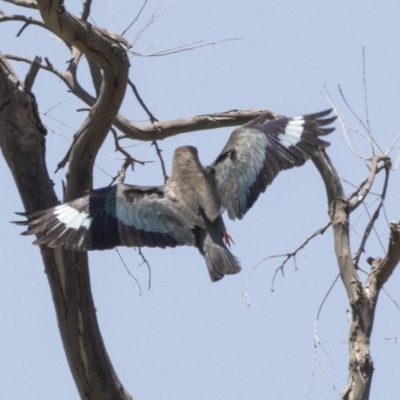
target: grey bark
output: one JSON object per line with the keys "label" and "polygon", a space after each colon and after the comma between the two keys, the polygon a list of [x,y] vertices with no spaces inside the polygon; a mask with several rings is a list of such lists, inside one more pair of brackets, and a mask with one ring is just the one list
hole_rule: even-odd
{"label": "grey bark", "polygon": [[312,159],[322,177],[326,188],[329,212],[334,234],[334,247],[341,277],[348,297],[351,313],[348,342],[349,350],[349,376],[346,388],[342,391],[341,396],[344,400],[368,400],[370,392],[374,366],[370,351],[370,343],[374,320],[374,314],[380,290],[400,261],[400,225],[395,222],[391,223],[389,229],[389,243],[388,250],[384,258],[368,259],[372,267],[364,285],[357,274],[358,267],[353,258],[350,244],[349,225],[350,212],[361,202],[368,192],[377,171],[376,164],[379,160],[383,162],[383,167],[387,173],[390,168],[389,160],[385,157],[372,159],[371,168],[372,172],[360,189],[359,198],[356,203],[352,203],[346,198],[338,175],[332,163],[326,153],[322,153]]}
{"label": "grey bark", "polygon": [[[40,67],[58,74],[73,93],[92,107],[89,115],[77,133],[68,158],[69,164],[66,200],[76,198],[92,188],[93,166],[96,155],[112,124],[130,138],[150,141],[190,131],[243,124],[261,113],[272,119],[279,115],[266,110],[233,111],[192,117],[187,119],[155,122],[146,126],[134,124],[118,112],[125,93],[129,67],[125,52],[118,40],[84,21],[76,18],[66,11],[61,1],[39,0],[35,2],[25,1],[16,3],[39,8],[46,27],[57,35],[71,48],[72,60],[67,72],[60,74],[49,65]],[[377,171],[376,165],[379,160],[371,162],[371,173],[359,193],[360,200],[352,203],[346,198],[338,176],[331,162],[324,152],[313,160],[323,179],[327,190],[329,212],[334,232],[334,245],[341,277],[346,290],[352,314],[349,333],[349,379],[342,396],[345,400],[368,399],[373,372],[373,364],[369,346],[373,325],[375,309],[380,291],[400,260],[400,229],[398,223],[392,222],[390,226],[390,238],[387,253],[381,258],[370,259],[371,272],[363,285],[357,273],[358,257],[353,258],[349,238],[349,216],[367,194]],[[81,397],[85,399],[131,399],[130,394],[124,389],[113,368],[105,348],[98,325],[90,285],[90,279],[86,254],[69,251],[53,250],[43,247],[41,252],[56,311],[61,336],[70,367]],[[27,213],[54,206],[58,202],[45,165],[45,130],[39,119],[35,99],[30,89],[33,83],[36,67],[24,86],[14,73],[4,57],[0,57],[0,147],[12,173]],[[74,69],[82,53],[88,58],[98,98],[91,97],[77,82]]]}
{"label": "grey bark", "polygon": [[[95,309],[91,293],[86,254],[50,249],[42,247],[41,252],[55,307],[61,336],[70,367],[82,399],[131,399],[130,395],[126,392],[116,376],[104,346],[96,318]],[[27,91],[16,76],[4,58],[0,58],[0,146],[4,157],[13,175],[26,211],[31,212],[54,206],[57,200],[45,163],[45,131],[38,118],[36,103],[33,94]]]}
{"label": "grey bark", "polygon": [[[55,307],[61,336],[71,371],[82,399],[131,399],[130,394],[124,389],[115,372],[109,358],[100,333],[90,288],[90,280],[86,253],[40,248]],[[69,168],[69,177],[66,189],[66,197],[71,199],[80,195],[91,188],[93,163],[96,155],[117,113],[125,92],[129,65],[124,51],[102,33],[98,32],[93,26],[68,14],[60,2],[38,1],[38,5],[47,26],[70,46],[74,46],[99,65],[103,72],[103,79],[99,96],[88,117],[76,135],[75,144],[71,153]],[[11,170],[25,208],[28,213],[54,206],[58,202],[45,165],[45,131],[39,119],[36,105],[33,94],[23,86],[5,59],[1,57],[0,114],[0,145],[4,156]]]}
{"label": "grey bark", "polygon": [[[68,177],[65,195],[66,200],[79,197],[92,188],[93,164],[100,147],[112,124],[119,126],[117,114],[125,93],[129,66],[125,52],[121,46],[103,30],[99,30],[82,20],[76,18],[67,12],[61,2],[40,0],[38,4],[46,27],[60,37],[71,49],[73,59],[65,75],[73,87],[79,87],[74,77],[75,63],[83,53],[90,61],[91,70],[97,72],[95,81],[97,97],[90,100],[91,109],[89,115],[76,134],[68,156]],[[98,324],[91,291],[87,254],[41,247],[40,249],[55,307],[61,337],[72,374],[82,399],[108,400],[131,399],[131,395],[126,391],[116,375],[104,345]],[[31,90],[40,60],[36,60],[27,76],[26,85],[18,78],[5,58],[0,54],[0,146],[4,157],[12,173],[26,212],[30,213],[52,207],[58,203],[45,163],[45,128],[41,124],[34,96]],[[266,110],[249,110],[215,114],[195,117],[180,121],[163,122],[152,124],[144,129],[142,138],[147,140],[189,131],[214,127],[238,125],[262,113],[267,113],[272,119],[274,114]],[[120,127],[140,131],[130,126],[130,121],[126,120],[126,124]]]}

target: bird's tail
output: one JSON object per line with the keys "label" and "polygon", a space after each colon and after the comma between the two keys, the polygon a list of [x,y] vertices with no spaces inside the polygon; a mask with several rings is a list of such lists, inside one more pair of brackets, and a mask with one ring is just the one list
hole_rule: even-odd
{"label": "bird's tail", "polygon": [[237,259],[229,250],[223,242],[222,240],[215,241],[211,235],[207,231],[203,244],[203,248],[205,260],[207,265],[211,280],[213,281],[217,281],[221,279],[226,275],[231,274],[235,274],[240,272],[241,268]]}
{"label": "bird's tail", "polygon": [[203,217],[206,225],[206,229],[196,228],[194,232],[196,239],[196,246],[204,257],[206,262],[210,277],[213,282],[221,279],[226,275],[231,274],[235,274],[241,271],[241,268],[238,260],[230,251],[224,243],[224,234],[227,232],[221,214],[213,222],[209,221],[204,213]]}

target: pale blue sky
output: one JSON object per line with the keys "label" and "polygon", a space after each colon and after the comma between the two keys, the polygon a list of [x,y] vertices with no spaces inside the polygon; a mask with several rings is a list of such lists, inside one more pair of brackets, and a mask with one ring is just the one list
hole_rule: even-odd
{"label": "pale blue sky", "polygon": [[[226,222],[236,244],[232,251],[241,261],[243,272],[211,284],[203,259],[194,248],[143,249],[152,269],[152,289],[147,291],[148,273],[135,249],[120,249],[121,255],[141,285],[142,297],[115,250],[91,253],[91,273],[95,303],[106,345],[119,377],[136,400],[337,399],[347,382],[347,301],[340,280],[326,300],[319,322],[319,337],[325,349],[315,354],[313,329],[318,309],[338,271],[333,252],[331,231],[315,239],[297,258],[297,271],[292,261],[287,264],[284,277],[277,275],[274,293],[270,290],[274,272],[281,262],[277,258],[261,264],[253,274],[248,294],[252,306],[248,307],[241,295],[253,267],[264,257],[293,251],[304,239],[327,222],[327,207],[324,186],[311,162],[304,167],[282,173],[242,221]],[[177,0],[144,33],[132,51],[148,54],[201,40],[207,42],[236,38],[240,39],[166,57],[131,57],[131,77],[149,108],[158,119],[171,119],[234,109],[265,108],[287,115],[316,112],[330,107],[324,95],[328,90],[350,126],[362,129],[340,99],[338,84],[355,111],[364,119],[364,103],[362,50],[365,46],[370,121],[373,134],[383,150],[388,149],[400,131],[398,119],[400,104],[400,27],[398,21],[400,5],[399,1],[245,1]],[[30,244],[33,238],[19,236],[21,228],[8,223],[22,207],[8,169],[1,158],[0,174],[4,192],[0,216],[0,247],[2,262],[0,285],[0,400],[76,400],[78,395],[64,355],[51,298],[38,249]],[[85,106],[68,93],[60,80],[41,71],[34,87],[44,124],[49,128],[47,147],[49,171],[54,171],[85,114],[75,110]],[[372,346],[375,369],[371,399],[397,400],[400,389],[400,348],[392,338],[400,331],[400,312],[383,292],[378,306]],[[65,69],[69,51],[46,31],[29,26],[19,38],[14,38],[22,23],[4,23],[0,25],[0,49],[3,53],[48,57],[56,68]],[[202,163],[210,163],[218,154],[232,129],[226,129],[176,136],[160,143],[168,171],[174,147],[185,144],[197,145]],[[95,23],[120,33],[136,15],[140,1],[95,1],[92,7]],[[355,185],[364,180],[367,168],[347,147],[339,126],[329,138],[331,145],[328,152],[342,177]],[[153,147],[136,143],[129,149],[136,159],[156,161],[127,174],[127,183],[162,184],[162,175]],[[109,140],[98,157],[95,181],[96,187],[106,186],[122,164]],[[400,175],[397,169],[393,174],[386,205],[387,219],[400,219]],[[129,90],[122,111],[128,119],[143,121],[146,117]],[[159,6],[164,9],[168,4],[150,0],[142,18],[128,31],[128,41],[133,38]],[[367,221],[364,209],[352,218],[354,252]],[[399,303],[397,270],[385,289]],[[375,236],[367,248],[366,256],[380,256],[384,252]],[[388,229],[384,218],[376,229],[386,249]],[[0,10],[19,14],[25,11],[0,1]],[[59,195],[65,171],[52,175]],[[28,66],[12,63],[23,80]],[[370,156],[369,147],[361,140],[366,156]],[[366,270],[365,256],[361,263]]]}

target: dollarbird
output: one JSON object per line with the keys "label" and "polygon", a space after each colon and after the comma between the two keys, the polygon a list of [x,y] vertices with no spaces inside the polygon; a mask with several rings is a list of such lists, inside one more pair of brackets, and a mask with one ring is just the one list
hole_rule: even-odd
{"label": "dollarbird", "polygon": [[151,187],[120,184],[94,190],[88,195],[50,209],[26,215],[27,220],[16,223],[29,226],[23,235],[37,235],[34,244],[55,248],[60,247],[79,251],[111,249],[117,246],[142,247],[174,247],[184,245],[196,247],[204,258],[212,281],[218,281],[226,275],[238,273],[241,269],[239,261],[230,251],[230,237],[226,230],[222,215],[226,209],[229,218],[233,220],[242,218],[281,171],[302,165],[316,153],[325,149],[330,144],[320,138],[332,132],[334,128],[326,126],[334,122],[336,117],[329,116],[332,110],[293,117],[281,117],[274,120],[267,120],[262,115],[233,131],[225,146],[212,164],[204,167],[200,162],[197,149],[191,146],[183,146],[176,149],[174,153],[170,178],[165,185]]}

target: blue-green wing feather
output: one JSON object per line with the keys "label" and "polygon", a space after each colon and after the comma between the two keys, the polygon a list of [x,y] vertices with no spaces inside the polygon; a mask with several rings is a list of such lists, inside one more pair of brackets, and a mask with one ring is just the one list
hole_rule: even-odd
{"label": "blue-green wing feather", "polygon": [[222,205],[227,211],[231,219],[237,218],[241,219],[252,206],[260,195],[274,179],[280,171],[302,165],[316,152],[325,148],[330,144],[318,138],[332,132],[334,128],[323,128],[334,121],[336,117],[324,118],[333,110],[327,110],[319,113],[289,118],[281,118],[271,121],[261,117],[256,118],[245,125],[235,130],[231,135],[226,145],[211,167],[215,168],[218,194]]}
{"label": "blue-green wing feather", "polygon": [[166,197],[162,186],[156,187],[143,187],[120,184],[115,186],[95,190],[89,195],[54,208],[29,215],[26,223],[28,230],[23,234],[36,234],[38,237],[34,244],[78,250],[96,250],[108,249],[118,246],[174,247],[180,245],[193,245],[195,240],[192,230],[194,226],[181,215],[178,204]]}

